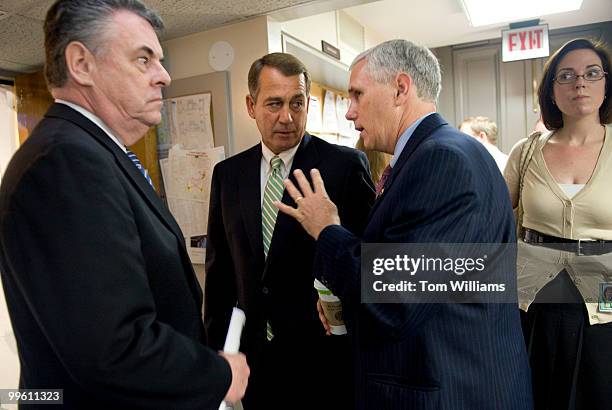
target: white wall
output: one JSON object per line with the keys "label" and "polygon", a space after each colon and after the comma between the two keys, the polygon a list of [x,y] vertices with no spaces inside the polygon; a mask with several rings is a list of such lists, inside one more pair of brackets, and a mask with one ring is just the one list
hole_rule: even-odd
{"label": "white wall", "polygon": [[209,73],[216,71],[208,64],[208,55],[210,47],[218,41],[225,41],[232,45],[234,52],[234,61],[229,69],[231,86],[231,101],[234,133],[231,145],[234,151],[226,154],[231,155],[244,150],[259,142],[260,136],[254,120],[249,117],[246,109],[245,98],[248,92],[247,78],[249,69],[253,61],[268,53],[268,40],[267,17],[263,16],[251,20],[167,41],[162,44],[164,49],[170,76],[176,80]]}
{"label": "white wall", "polygon": [[269,16],[267,20],[268,30],[268,52],[270,53],[283,51],[282,40],[282,23],[277,21]]}
{"label": "white wall", "polygon": [[17,118],[16,105],[16,98],[14,93],[12,87],[4,86],[0,86],[0,178],[1,178],[8,163],[13,154],[16,150],[18,146]]}
{"label": "white wall", "polygon": [[381,43],[386,40],[383,36],[378,33],[367,26],[365,26],[364,29],[364,49],[368,49],[373,47]]}
{"label": "white wall", "polygon": [[438,59],[440,64],[442,75],[442,79],[441,90],[437,106],[437,110],[451,125],[455,126],[455,108],[454,104],[455,99],[453,77],[453,57],[451,47],[440,47],[442,48],[431,49]]}
{"label": "white wall", "polygon": [[[14,389],[18,388],[19,374],[19,362],[16,344],[8,313],[4,294],[0,280],[0,389]],[[1,407],[3,409],[9,409],[16,408],[16,406],[10,407],[4,403]]]}
{"label": "white wall", "polygon": [[318,50],[321,50],[321,39],[338,48],[336,11],[324,13],[288,21],[281,23],[282,30],[296,38]]}
{"label": "white wall", "polygon": [[[5,389],[18,387],[19,372],[19,363],[16,344],[8,313],[4,294],[0,280],[0,387]],[[15,96],[11,89],[0,86],[0,177],[2,176],[7,165],[18,145],[17,120],[17,115],[15,109]],[[16,405],[10,405],[3,404],[2,409],[16,409]]]}
{"label": "white wall", "polygon": [[285,32],[305,43],[317,50],[321,51],[321,39],[332,45],[340,49],[341,62],[347,65],[350,65],[355,56],[364,50],[365,36],[363,27],[349,15],[341,11],[333,11],[289,21],[281,23],[281,29]]}

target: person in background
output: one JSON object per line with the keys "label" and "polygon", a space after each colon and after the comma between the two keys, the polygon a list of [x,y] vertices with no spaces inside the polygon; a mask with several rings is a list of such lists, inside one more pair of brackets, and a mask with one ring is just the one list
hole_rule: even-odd
{"label": "person in background", "polygon": [[565,44],[547,60],[538,93],[543,122],[551,132],[537,133],[518,142],[511,152],[505,174],[513,206],[519,210],[517,223],[520,233],[517,264],[520,308],[527,311],[523,325],[529,352],[536,409],[582,409],[601,408],[612,401],[612,312],[600,311],[598,305],[602,284],[612,281],[612,172],[612,135],[610,102],[612,93],[609,82],[610,56],[604,45],[585,39],[575,39]]}
{"label": "person in background", "polygon": [[312,272],[315,242],[295,220],[279,212],[271,203],[276,200],[294,204],[281,183],[293,169],[319,167],[329,182],[329,195],[337,202],[346,228],[354,233],[361,233],[375,196],[365,155],[353,149],[330,144],[305,132],[310,88],[310,75],[303,63],[288,53],[271,53],[253,62],[248,75],[249,94],[245,97],[248,114],[256,121],[261,137],[261,143],[218,164],[213,171],[206,257],[205,320],[210,346],[217,349],[222,347],[232,307],[236,305],[246,312],[246,322],[241,345],[248,358],[253,373],[243,403],[246,410],[298,408],[336,409],[353,407],[353,382],[349,340],[346,335],[327,337],[319,322],[317,308],[318,295],[313,286]]}
{"label": "person in background", "polygon": [[[206,346],[201,315],[202,294],[186,250],[181,230],[155,191],[142,164],[127,147],[137,142],[151,127],[161,121],[162,89],[172,81],[162,65],[163,51],[156,33],[164,27],[158,15],[137,0],[57,0],[48,11],[44,24],[46,60],[45,73],[48,86],[55,102],[9,163],[0,188],[0,267],[5,294],[18,346],[21,368],[20,389],[63,389],[63,407],[67,409],[137,408],[142,409],[217,409],[222,400],[239,401],[246,388],[249,371],[244,354],[220,354]],[[45,402],[27,408],[46,408]]]}
{"label": "person in background", "polygon": [[474,117],[469,117],[464,120],[459,127],[460,131],[473,137],[483,144],[494,159],[499,169],[503,173],[508,157],[509,156],[505,154],[496,146],[498,133],[498,129],[496,123],[492,121],[487,117],[481,116]]}
{"label": "person in background", "polygon": [[363,138],[360,136],[355,146],[356,149],[361,151],[365,153],[367,157],[369,164],[373,182],[377,186],[381,178],[391,159],[390,155],[383,152],[371,150],[366,149],[364,145]]}

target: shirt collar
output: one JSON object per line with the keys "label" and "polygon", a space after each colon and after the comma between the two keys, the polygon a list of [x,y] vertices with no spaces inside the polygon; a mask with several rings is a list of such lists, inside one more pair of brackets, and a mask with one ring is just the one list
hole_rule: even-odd
{"label": "shirt collar", "polygon": [[418,119],[407,128],[401,135],[398,140],[395,147],[394,154],[390,162],[390,166],[394,167],[397,160],[401,154],[408,141],[418,126],[425,118],[434,113],[435,112],[433,112],[426,114]]}
{"label": "shirt collar", "polygon": [[122,149],[122,151],[127,153],[125,146],[120,139],[120,138],[115,136],[107,125],[97,116],[86,109],[74,103],[70,102],[60,99],[55,99],[55,102],[66,105],[75,110],[87,118],[95,124],[105,132],[111,139],[114,142]]}
{"label": "shirt collar", "polygon": [[[290,170],[293,160],[297,150],[299,148],[300,142],[293,147],[287,150],[280,152],[278,155],[282,160],[286,170]],[[262,155],[267,165],[267,170],[269,170],[270,162],[273,157],[276,156],[263,142],[261,142],[262,150]]]}

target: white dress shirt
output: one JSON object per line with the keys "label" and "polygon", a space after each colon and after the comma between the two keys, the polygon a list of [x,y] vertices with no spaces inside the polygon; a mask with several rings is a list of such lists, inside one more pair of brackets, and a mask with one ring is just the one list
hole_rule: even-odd
{"label": "white dress shirt", "polygon": [[[271,171],[270,161],[276,155],[262,142],[262,153],[260,179],[261,187],[260,194],[261,204],[263,204],[263,200],[265,189],[265,187]],[[289,149],[278,154],[282,161],[281,168],[281,175],[283,179],[287,178],[291,169],[292,163],[299,145],[299,143],[294,147]]]}
{"label": "white dress shirt", "polygon": [[66,105],[72,108],[83,115],[90,120],[105,132],[111,139],[114,142],[121,148],[123,152],[127,153],[125,146],[119,137],[115,136],[107,125],[98,117],[94,114],[82,107],[74,103],[59,99],[55,99],[55,102]]}

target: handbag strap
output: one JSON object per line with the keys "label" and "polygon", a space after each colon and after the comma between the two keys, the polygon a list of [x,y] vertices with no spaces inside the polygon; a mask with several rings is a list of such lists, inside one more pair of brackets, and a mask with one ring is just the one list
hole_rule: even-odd
{"label": "handbag strap", "polygon": [[538,138],[542,135],[542,131],[536,131],[529,135],[529,136],[521,148],[521,153],[519,163],[519,180],[518,203],[516,226],[517,232],[517,239],[521,239],[523,216],[522,194],[524,183],[524,178],[534,153],[537,144]]}

